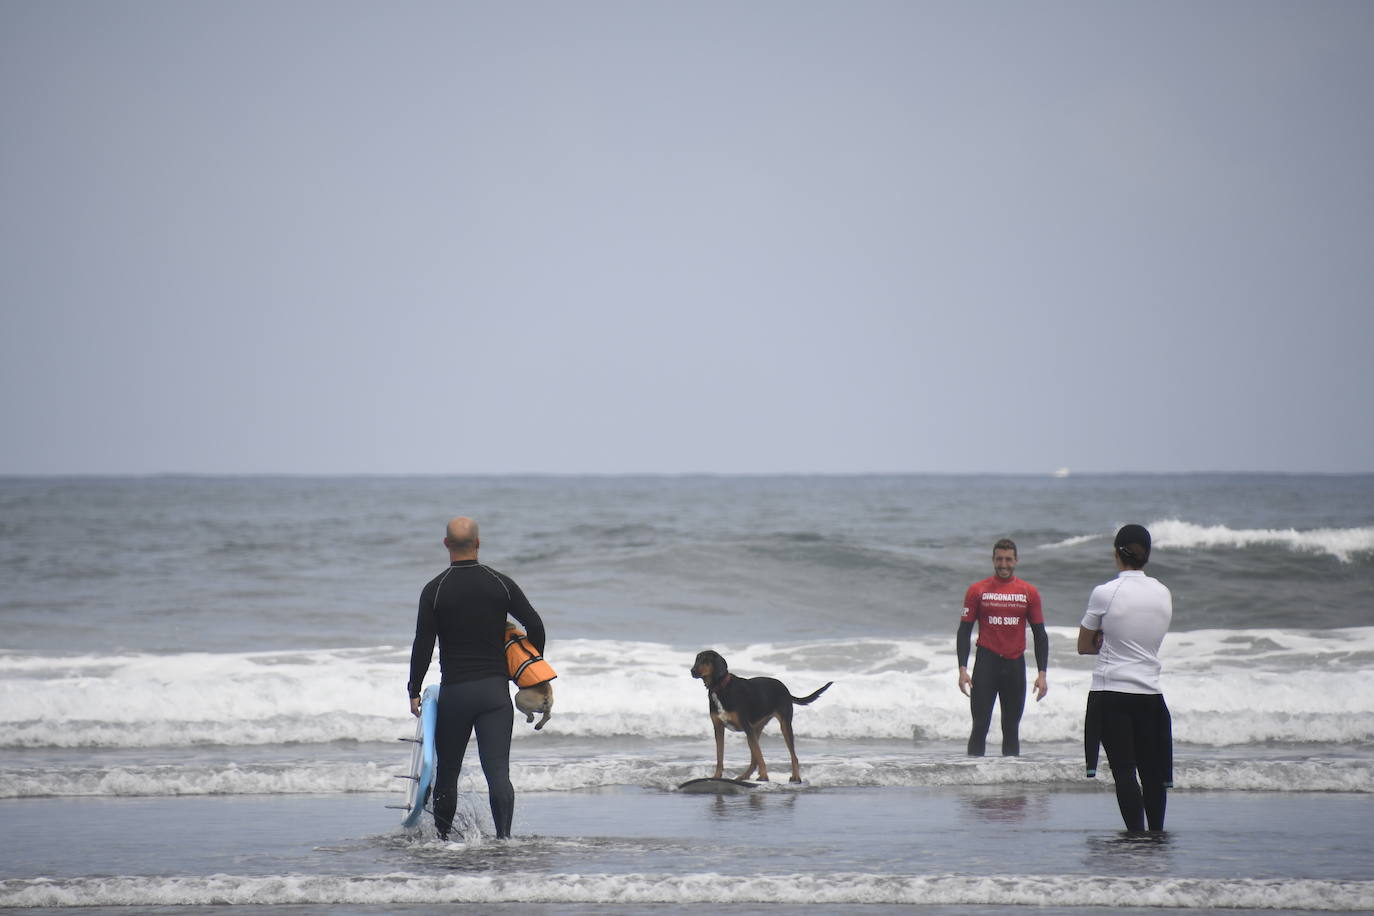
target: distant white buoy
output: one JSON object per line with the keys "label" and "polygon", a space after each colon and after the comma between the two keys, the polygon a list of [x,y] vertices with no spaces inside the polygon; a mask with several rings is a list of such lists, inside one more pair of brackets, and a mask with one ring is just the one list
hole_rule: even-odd
{"label": "distant white buoy", "polygon": [[1066,478],[1070,476],[1070,469],[1067,467],[1061,467],[1053,472],[1052,476],[1061,479]]}

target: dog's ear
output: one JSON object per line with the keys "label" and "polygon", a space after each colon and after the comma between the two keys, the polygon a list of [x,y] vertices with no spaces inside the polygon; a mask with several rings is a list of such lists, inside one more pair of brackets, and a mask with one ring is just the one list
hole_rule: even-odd
{"label": "dog's ear", "polygon": [[713,673],[717,680],[718,680],[728,673],[728,665],[725,659],[718,653],[712,650],[711,654],[713,667]]}

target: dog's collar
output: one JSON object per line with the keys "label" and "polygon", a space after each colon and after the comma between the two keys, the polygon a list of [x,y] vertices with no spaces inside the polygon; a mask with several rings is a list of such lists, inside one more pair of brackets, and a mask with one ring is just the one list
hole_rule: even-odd
{"label": "dog's collar", "polygon": [[729,682],[733,679],[733,675],[729,671],[719,680],[715,684],[712,689],[721,688],[728,685]]}

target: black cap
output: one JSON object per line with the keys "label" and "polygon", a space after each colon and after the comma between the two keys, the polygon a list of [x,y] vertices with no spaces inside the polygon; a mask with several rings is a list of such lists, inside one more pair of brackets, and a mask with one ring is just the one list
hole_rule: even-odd
{"label": "black cap", "polygon": [[[1120,528],[1116,535],[1113,546],[1124,555],[1129,561],[1142,562],[1148,559],[1151,549],[1151,537],[1149,531],[1143,526],[1136,524],[1129,524]],[[1130,550],[1134,545],[1143,549],[1143,556],[1140,551]]]}

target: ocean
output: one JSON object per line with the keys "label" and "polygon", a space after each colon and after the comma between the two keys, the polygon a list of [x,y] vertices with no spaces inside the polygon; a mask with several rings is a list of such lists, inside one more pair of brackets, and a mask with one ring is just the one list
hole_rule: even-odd
{"label": "ocean", "polygon": [[[652,912],[704,904],[728,913],[843,911],[981,914],[1034,905],[1040,913],[1374,911],[1374,475],[272,477],[0,478],[0,907],[48,912],[440,913],[459,902],[508,913]],[[407,666],[419,588],[446,565],[442,528],[457,513],[480,521],[483,562],[514,576],[546,621],[556,680],[554,718],[538,733],[517,715],[512,754],[517,804],[512,842],[494,841],[475,749],[467,755],[455,839],[400,829],[412,723],[406,707]],[[1176,770],[1164,837],[1136,838],[1122,832],[1108,774],[1085,779],[1080,732],[1092,661],[1074,654],[1076,629],[1091,587],[1112,577],[1111,536],[1124,522],[1145,523],[1156,539],[1149,571],[1173,590],[1175,613],[1162,653],[1164,693],[1174,715]],[[1041,589],[1051,640],[1049,694],[1022,717],[1020,759],[965,757],[969,708],[957,685],[953,640],[965,587],[991,574],[991,543],[1006,535],[1020,545],[1019,575]],[[836,684],[795,719],[804,785],[774,784],[744,796],[700,796],[674,790],[715,765],[704,691],[687,670],[700,648],[721,651],[736,674],[778,676],[798,695]],[[769,767],[785,779],[787,753],[774,725],[762,738]],[[748,765],[743,736],[727,735],[726,771]]]}

